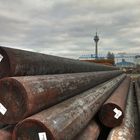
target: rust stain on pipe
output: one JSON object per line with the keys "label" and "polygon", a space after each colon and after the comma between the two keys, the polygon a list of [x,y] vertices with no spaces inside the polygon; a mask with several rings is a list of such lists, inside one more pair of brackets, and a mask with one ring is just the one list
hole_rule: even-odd
{"label": "rust stain on pipe", "polygon": [[101,129],[99,125],[100,124],[97,124],[95,120],[91,120],[84,130],[83,130],[72,140],[97,140],[100,133]]}
{"label": "rust stain on pipe", "polygon": [[11,133],[6,131],[7,130],[0,130],[0,140],[12,140],[12,134]]}
{"label": "rust stain on pipe", "polygon": [[0,80],[0,104],[5,110],[6,111],[0,112],[0,120],[4,123],[13,124],[25,118],[26,117],[38,112],[64,100],[82,92],[96,85],[106,81],[121,74],[123,72],[119,71],[110,71],[106,72],[93,72],[83,73],[69,74],[49,75],[37,76],[15,77],[11,77]]}
{"label": "rust stain on pipe", "polygon": [[130,84],[130,77],[127,77],[119,86],[113,93],[110,97],[104,104],[101,108],[99,112],[99,118],[102,123],[103,124],[108,127],[113,128],[111,127],[115,127],[121,124],[123,120],[124,114],[126,103],[128,93]]}
{"label": "rust stain on pipe", "polygon": [[10,76],[16,76],[35,75],[55,74],[69,73],[86,72],[99,71],[116,70],[119,68],[114,67],[97,64],[85,62],[82,62],[78,60],[71,59],[54,56],[42,54],[41,53],[31,52],[23,50],[16,49],[4,47],[0,47],[0,53],[3,57],[2,61],[0,63],[0,78]]}
{"label": "rust stain on pipe", "polygon": [[10,125],[8,126],[7,126],[2,129],[0,129],[0,140],[12,140],[12,135],[13,129],[14,127]]}
{"label": "rust stain on pipe", "polygon": [[50,108],[32,116],[28,118],[21,122],[15,127],[13,135],[13,140],[18,140],[18,139],[22,140],[26,139],[27,140],[38,140],[40,135],[47,137],[47,140],[70,140],[74,138],[82,129],[86,127],[97,111],[101,106],[104,101],[108,98],[114,89],[116,89],[120,82],[124,79],[125,75],[121,75],[96,87],[84,92],[83,93],[76,96],[65,101]]}
{"label": "rust stain on pipe", "polygon": [[134,113],[134,95],[132,85],[132,83],[129,90],[128,98],[127,101],[125,114],[122,124],[120,126],[113,129],[112,130],[109,135],[107,140],[135,140],[135,129],[134,124],[135,126],[134,122],[135,124]]}

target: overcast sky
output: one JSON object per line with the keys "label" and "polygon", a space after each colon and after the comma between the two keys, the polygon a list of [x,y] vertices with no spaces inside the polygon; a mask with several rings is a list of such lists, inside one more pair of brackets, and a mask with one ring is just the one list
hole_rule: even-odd
{"label": "overcast sky", "polygon": [[97,27],[100,39],[99,44],[99,53],[105,53],[105,54],[109,51],[116,53],[121,52],[127,52],[136,53],[140,51],[140,0],[0,0],[0,45],[5,46],[30,50],[60,56],[74,58],[78,58],[80,55],[94,53],[94,45],[93,38],[95,34]]}

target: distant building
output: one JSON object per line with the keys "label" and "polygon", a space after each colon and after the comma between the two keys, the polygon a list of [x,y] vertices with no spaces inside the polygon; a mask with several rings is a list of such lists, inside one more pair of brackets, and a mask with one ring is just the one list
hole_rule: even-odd
{"label": "distant building", "polygon": [[[136,65],[140,65],[140,54],[136,53],[130,54],[132,53],[117,53],[119,54],[114,54],[115,56],[115,64],[119,63],[120,61],[121,63],[123,58],[125,61],[125,62],[129,62],[135,64]],[[94,60],[95,58],[95,54],[86,54],[81,56],[78,58],[81,60],[87,59],[88,60]],[[107,54],[98,54],[98,59],[108,59],[106,58]]]}
{"label": "distant building", "polygon": [[136,60],[134,60],[136,65],[140,65],[140,55],[136,55],[134,59]]}
{"label": "distant building", "polygon": [[97,55],[91,54],[87,55],[83,55],[79,57],[80,62],[81,61],[84,61],[94,63],[98,63],[106,65],[111,65],[111,66],[115,64],[114,59],[109,59],[104,55],[98,55],[98,57],[97,59]]}
{"label": "distant building", "polygon": [[[96,54],[84,54],[86,55],[82,55],[78,58],[81,60],[83,59],[92,60],[96,59]],[[103,54],[98,54],[98,59],[106,59],[106,56]]]}
{"label": "distant building", "polygon": [[126,62],[130,62],[135,63],[135,56],[139,54],[132,53],[134,54],[128,53],[117,53],[119,54],[115,54],[115,63],[123,62],[122,61],[123,58]]}
{"label": "distant building", "polygon": [[122,68],[134,68],[135,66],[135,64],[134,63],[125,61],[125,59],[122,59],[122,62],[120,62],[116,63],[116,66]]}

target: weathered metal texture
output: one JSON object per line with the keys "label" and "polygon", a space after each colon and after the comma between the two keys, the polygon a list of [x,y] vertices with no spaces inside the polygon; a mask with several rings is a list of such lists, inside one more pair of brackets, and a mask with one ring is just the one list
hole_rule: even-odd
{"label": "weathered metal texture", "polygon": [[11,133],[6,131],[7,130],[2,130],[1,128],[0,133],[0,140],[12,140],[12,134]]}
{"label": "weathered metal texture", "polygon": [[5,125],[0,122],[0,129],[6,126],[7,125]]}
{"label": "weathered metal texture", "polygon": [[134,87],[133,85],[135,93],[134,96],[135,94],[134,99],[134,113],[133,117],[136,117],[134,118],[135,120],[135,140],[139,140],[140,138],[140,119],[138,111],[138,106],[137,102],[136,93],[135,82],[133,82]]}
{"label": "weathered metal texture", "polygon": [[135,80],[140,87],[140,77],[137,77]]}
{"label": "weathered metal texture", "polygon": [[113,128],[111,127],[115,127],[121,124],[123,120],[124,114],[126,103],[128,93],[129,89],[130,81],[130,77],[127,77],[113,93],[111,96],[104,104],[101,108],[99,112],[99,118],[102,124],[103,124],[108,127]]}
{"label": "weathered metal texture", "polygon": [[30,140],[37,140],[39,139],[39,135],[42,131],[43,137],[47,136],[47,140],[70,140],[74,138],[82,129],[84,129],[93,117],[102,104],[110,95],[115,88],[117,88],[118,84],[124,79],[125,75],[121,75],[96,87],[84,92],[83,93],[76,96],[65,101],[50,108],[32,116],[19,123],[15,128],[13,134],[13,140],[23,139]]}
{"label": "weathered metal texture", "polygon": [[95,120],[91,120],[87,126],[86,127],[86,128],[81,131],[73,140],[97,140],[100,133],[101,129],[99,125],[100,124],[97,124]]}
{"label": "weathered metal texture", "polygon": [[96,85],[106,81],[112,78],[121,74],[123,72],[119,71],[110,71],[106,72],[94,72],[82,73],[68,74],[50,75],[36,76],[16,77],[4,78],[0,80],[0,92],[1,90],[0,98],[0,102],[7,110],[7,112],[3,113],[4,114],[0,113],[0,120],[4,123],[13,124],[23,119],[28,116],[38,112],[64,100],[82,92]]}
{"label": "weathered metal texture", "polygon": [[0,47],[0,53],[3,57],[3,58],[0,64],[0,78],[10,76],[16,76],[35,75],[55,74],[69,73],[86,72],[99,71],[116,70],[119,69],[115,67],[102,65],[93,63],[86,62],[82,62],[78,60],[71,59],[54,56],[42,54],[41,53],[31,52],[23,50],[16,49],[4,47]]}
{"label": "weathered metal texture", "polygon": [[125,114],[122,124],[120,126],[113,129],[112,130],[109,135],[107,140],[135,140],[135,129],[134,124],[135,126],[134,122],[135,124],[134,113],[134,105],[133,103],[134,99],[134,95],[132,85],[132,83],[129,90],[128,98],[127,101]]}
{"label": "weathered metal texture", "polygon": [[13,126],[8,126],[2,129],[0,129],[0,140],[12,140],[12,138]]}
{"label": "weathered metal texture", "polygon": [[139,82],[139,78],[138,81],[136,80],[135,84],[136,96],[138,108],[139,117],[140,119],[140,85],[138,84]]}

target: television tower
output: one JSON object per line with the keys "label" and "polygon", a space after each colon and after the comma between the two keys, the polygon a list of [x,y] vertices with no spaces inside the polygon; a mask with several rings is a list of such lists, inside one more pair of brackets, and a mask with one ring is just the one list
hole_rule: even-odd
{"label": "television tower", "polygon": [[97,34],[97,30],[96,32],[96,35],[94,36],[95,46],[95,58],[98,59],[98,44],[99,38]]}

